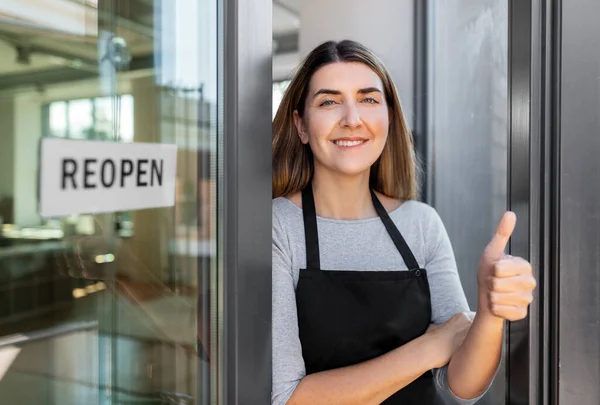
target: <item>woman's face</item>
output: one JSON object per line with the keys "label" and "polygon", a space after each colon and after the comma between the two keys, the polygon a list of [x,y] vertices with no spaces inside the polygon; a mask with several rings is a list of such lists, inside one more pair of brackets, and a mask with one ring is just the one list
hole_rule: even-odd
{"label": "woman's face", "polygon": [[384,96],[382,83],[378,75],[364,64],[355,62],[349,63],[340,62],[326,65],[315,72],[310,81],[305,107],[305,112],[302,119],[295,110],[294,117],[302,142],[310,145],[315,158],[315,170],[326,170],[344,175],[358,175],[369,171],[371,167],[380,156],[387,140],[389,121],[388,107]]}

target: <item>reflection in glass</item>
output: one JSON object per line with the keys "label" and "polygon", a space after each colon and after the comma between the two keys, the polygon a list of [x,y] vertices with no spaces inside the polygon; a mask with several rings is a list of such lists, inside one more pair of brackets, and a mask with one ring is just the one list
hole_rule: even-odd
{"label": "reflection in glass", "polygon": [[[125,42],[133,57],[131,67],[106,73],[107,64],[96,66],[97,30],[74,34],[67,32],[56,34],[35,26],[21,27],[32,47],[43,47],[47,53],[31,55],[31,65],[15,64],[12,45],[1,42],[14,27],[0,23],[0,86],[16,83],[6,98],[0,98],[0,112],[11,110],[0,119],[0,157],[12,161],[0,175],[0,403],[23,405],[206,404],[217,402],[219,311],[217,296],[218,263],[216,258],[217,188],[217,74],[217,2],[213,0],[188,0],[184,1],[124,2],[97,3],[111,17],[98,19],[96,8],[64,1],[51,12],[84,26],[91,15],[101,33],[116,32]],[[42,136],[115,142],[178,144],[177,171],[177,190],[173,207],[58,218],[40,218],[36,210],[37,173],[40,168],[38,145]],[[29,12],[38,15],[46,7],[39,2],[40,10],[31,5]],[[68,9],[87,10],[85,15],[67,14]],[[29,83],[14,82],[29,77]]]}
{"label": "reflection in glass", "polygon": [[119,97],[120,102],[119,117],[119,140],[123,142],[133,142],[134,138],[133,119],[133,97],[130,95],[124,95]]}
{"label": "reflection in glass", "polygon": [[65,102],[56,102],[50,104],[49,108],[50,136],[57,137],[66,137],[67,133],[67,111]]}
{"label": "reflection in glass", "polygon": [[114,100],[110,97],[101,97],[93,100],[94,104],[94,132],[97,139],[103,139],[105,140],[110,139],[113,133],[114,113]]}
{"label": "reflection in glass", "polygon": [[82,99],[78,100],[73,100],[68,103],[68,113],[69,133],[69,137],[75,139],[90,139],[94,130],[93,126],[92,101],[88,99]]}

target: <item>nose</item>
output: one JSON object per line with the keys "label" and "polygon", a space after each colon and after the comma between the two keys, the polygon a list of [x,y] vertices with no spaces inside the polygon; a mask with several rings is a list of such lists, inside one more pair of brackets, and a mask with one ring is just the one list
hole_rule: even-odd
{"label": "nose", "polygon": [[359,111],[357,107],[354,103],[348,103],[345,108],[343,116],[340,121],[340,126],[351,129],[357,128],[363,125],[360,116]]}

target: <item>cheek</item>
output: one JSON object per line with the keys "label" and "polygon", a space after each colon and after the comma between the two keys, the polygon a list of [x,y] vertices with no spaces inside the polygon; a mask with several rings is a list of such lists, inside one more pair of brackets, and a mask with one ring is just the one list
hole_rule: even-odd
{"label": "cheek", "polygon": [[366,111],[362,115],[362,119],[366,126],[367,125],[374,136],[386,138],[389,130],[389,119],[387,109],[373,109]]}
{"label": "cheek", "polygon": [[340,119],[334,111],[325,111],[312,114],[308,123],[308,130],[312,140],[318,141],[321,138],[325,138],[335,129],[338,124]]}

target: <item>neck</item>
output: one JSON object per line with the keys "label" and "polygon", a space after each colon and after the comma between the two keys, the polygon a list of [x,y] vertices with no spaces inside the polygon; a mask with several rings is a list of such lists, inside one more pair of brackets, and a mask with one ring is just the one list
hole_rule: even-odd
{"label": "neck", "polygon": [[365,173],[354,176],[343,176],[322,170],[315,170],[313,181],[314,196],[317,215],[326,218],[345,220],[352,220],[363,219],[377,216],[372,202],[369,185],[369,170]]}

